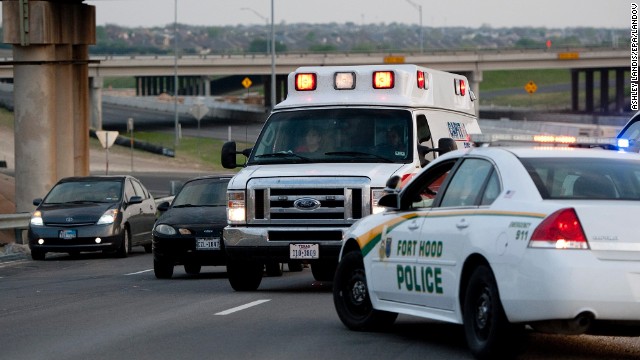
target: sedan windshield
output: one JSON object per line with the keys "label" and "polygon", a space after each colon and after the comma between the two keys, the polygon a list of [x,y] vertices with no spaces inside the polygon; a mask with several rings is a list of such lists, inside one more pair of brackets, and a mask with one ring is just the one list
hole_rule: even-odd
{"label": "sedan windshield", "polygon": [[538,189],[543,199],[603,199],[640,200],[640,162],[620,159],[574,158],[522,158],[521,160],[527,169]]}
{"label": "sedan windshield", "polygon": [[99,180],[95,181],[81,181],[65,182],[57,184],[50,192],[44,201],[44,204],[79,203],[96,202],[115,202],[120,200],[122,192],[122,182],[117,180]]}
{"label": "sedan windshield", "polygon": [[228,180],[210,179],[203,179],[199,180],[194,180],[186,183],[174,199],[172,207],[213,206],[226,206],[226,193]]}
{"label": "sedan windshield", "polygon": [[298,110],[274,113],[266,123],[249,160],[249,164],[333,162],[408,163],[412,158],[412,115],[408,110],[392,109],[336,108],[332,109]]}

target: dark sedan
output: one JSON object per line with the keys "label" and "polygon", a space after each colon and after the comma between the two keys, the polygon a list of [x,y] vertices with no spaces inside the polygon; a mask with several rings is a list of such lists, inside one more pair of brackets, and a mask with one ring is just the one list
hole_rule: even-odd
{"label": "dark sedan", "polygon": [[174,265],[183,265],[187,274],[198,274],[203,265],[212,266],[226,265],[226,259],[222,237],[222,230],[227,225],[226,208],[227,203],[226,196],[227,185],[231,176],[206,176],[193,179],[186,182],[175,197],[171,205],[167,202],[160,204],[157,209],[164,212],[156,222],[153,232],[154,273],[157,278],[163,279],[172,278]]}
{"label": "dark sedan", "polygon": [[156,206],[153,197],[137,178],[124,176],[97,176],[64,178],[54,185],[44,199],[38,198],[32,202],[37,206],[30,220],[28,235],[31,255],[34,260],[44,260],[47,252],[64,252],[75,255],[81,252],[92,252],[96,251],[113,252],[119,257],[126,257],[133,246],[142,245],[146,252],[151,252],[151,232],[156,216]]}

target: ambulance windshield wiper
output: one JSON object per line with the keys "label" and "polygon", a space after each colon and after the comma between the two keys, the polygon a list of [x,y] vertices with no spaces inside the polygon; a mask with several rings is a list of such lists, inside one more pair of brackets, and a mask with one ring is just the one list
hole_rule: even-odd
{"label": "ambulance windshield wiper", "polygon": [[287,158],[292,157],[300,159],[305,161],[306,162],[312,162],[312,160],[311,159],[298,154],[294,153],[290,151],[281,151],[283,152],[270,153],[257,155],[254,157],[259,158]]}
{"label": "ambulance windshield wiper", "polygon": [[385,157],[376,154],[354,151],[340,151],[336,152],[328,152],[324,154],[329,156],[333,155],[342,156],[348,156],[353,157],[358,159],[367,158],[371,158],[381,160],[388,163],[393,163],[394,161]]}

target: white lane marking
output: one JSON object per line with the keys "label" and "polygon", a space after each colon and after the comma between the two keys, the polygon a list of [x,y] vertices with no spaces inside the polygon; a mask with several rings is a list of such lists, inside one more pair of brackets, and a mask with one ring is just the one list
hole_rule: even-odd
{"label": "white lane marking", "polygon": [[149,270],[145,270],[131,273],[125,274],[123,275],[127,276],[140,274],[148,272],[153,271],[153,269],[147,269]]}
{"label": "white lane marking", "polygon": [[264,300],[259,300],[236,307],[214,314],[215,315],[226,315],[239,311],[255,306],[259,305],[266,302],[270,301],[270,299],[262,299]]}

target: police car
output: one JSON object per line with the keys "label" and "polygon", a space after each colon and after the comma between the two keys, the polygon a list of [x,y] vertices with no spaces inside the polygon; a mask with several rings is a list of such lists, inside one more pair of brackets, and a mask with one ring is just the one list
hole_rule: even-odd
{"label": "police car", "polygon": [[[478,358],[502,358],[516,353],[526,329],[563,334],[640,335],[640,238],[634,225],[640,218],[640,154],[571,147],[512,147],[488,146],[450,152],[435,159],[398,193],[390,193],[379,199],[379,205],[387,207],[385,212],[366,217],[354,224],[346,234],[334,282],[334,305],[341,321],[352,330],[384,329],[393,323],[399,313],[463,325],[469,349]],[[548,137],[552,141],[574,144],[576,139]],[[396,185],[390,180],[388,188]]]}

